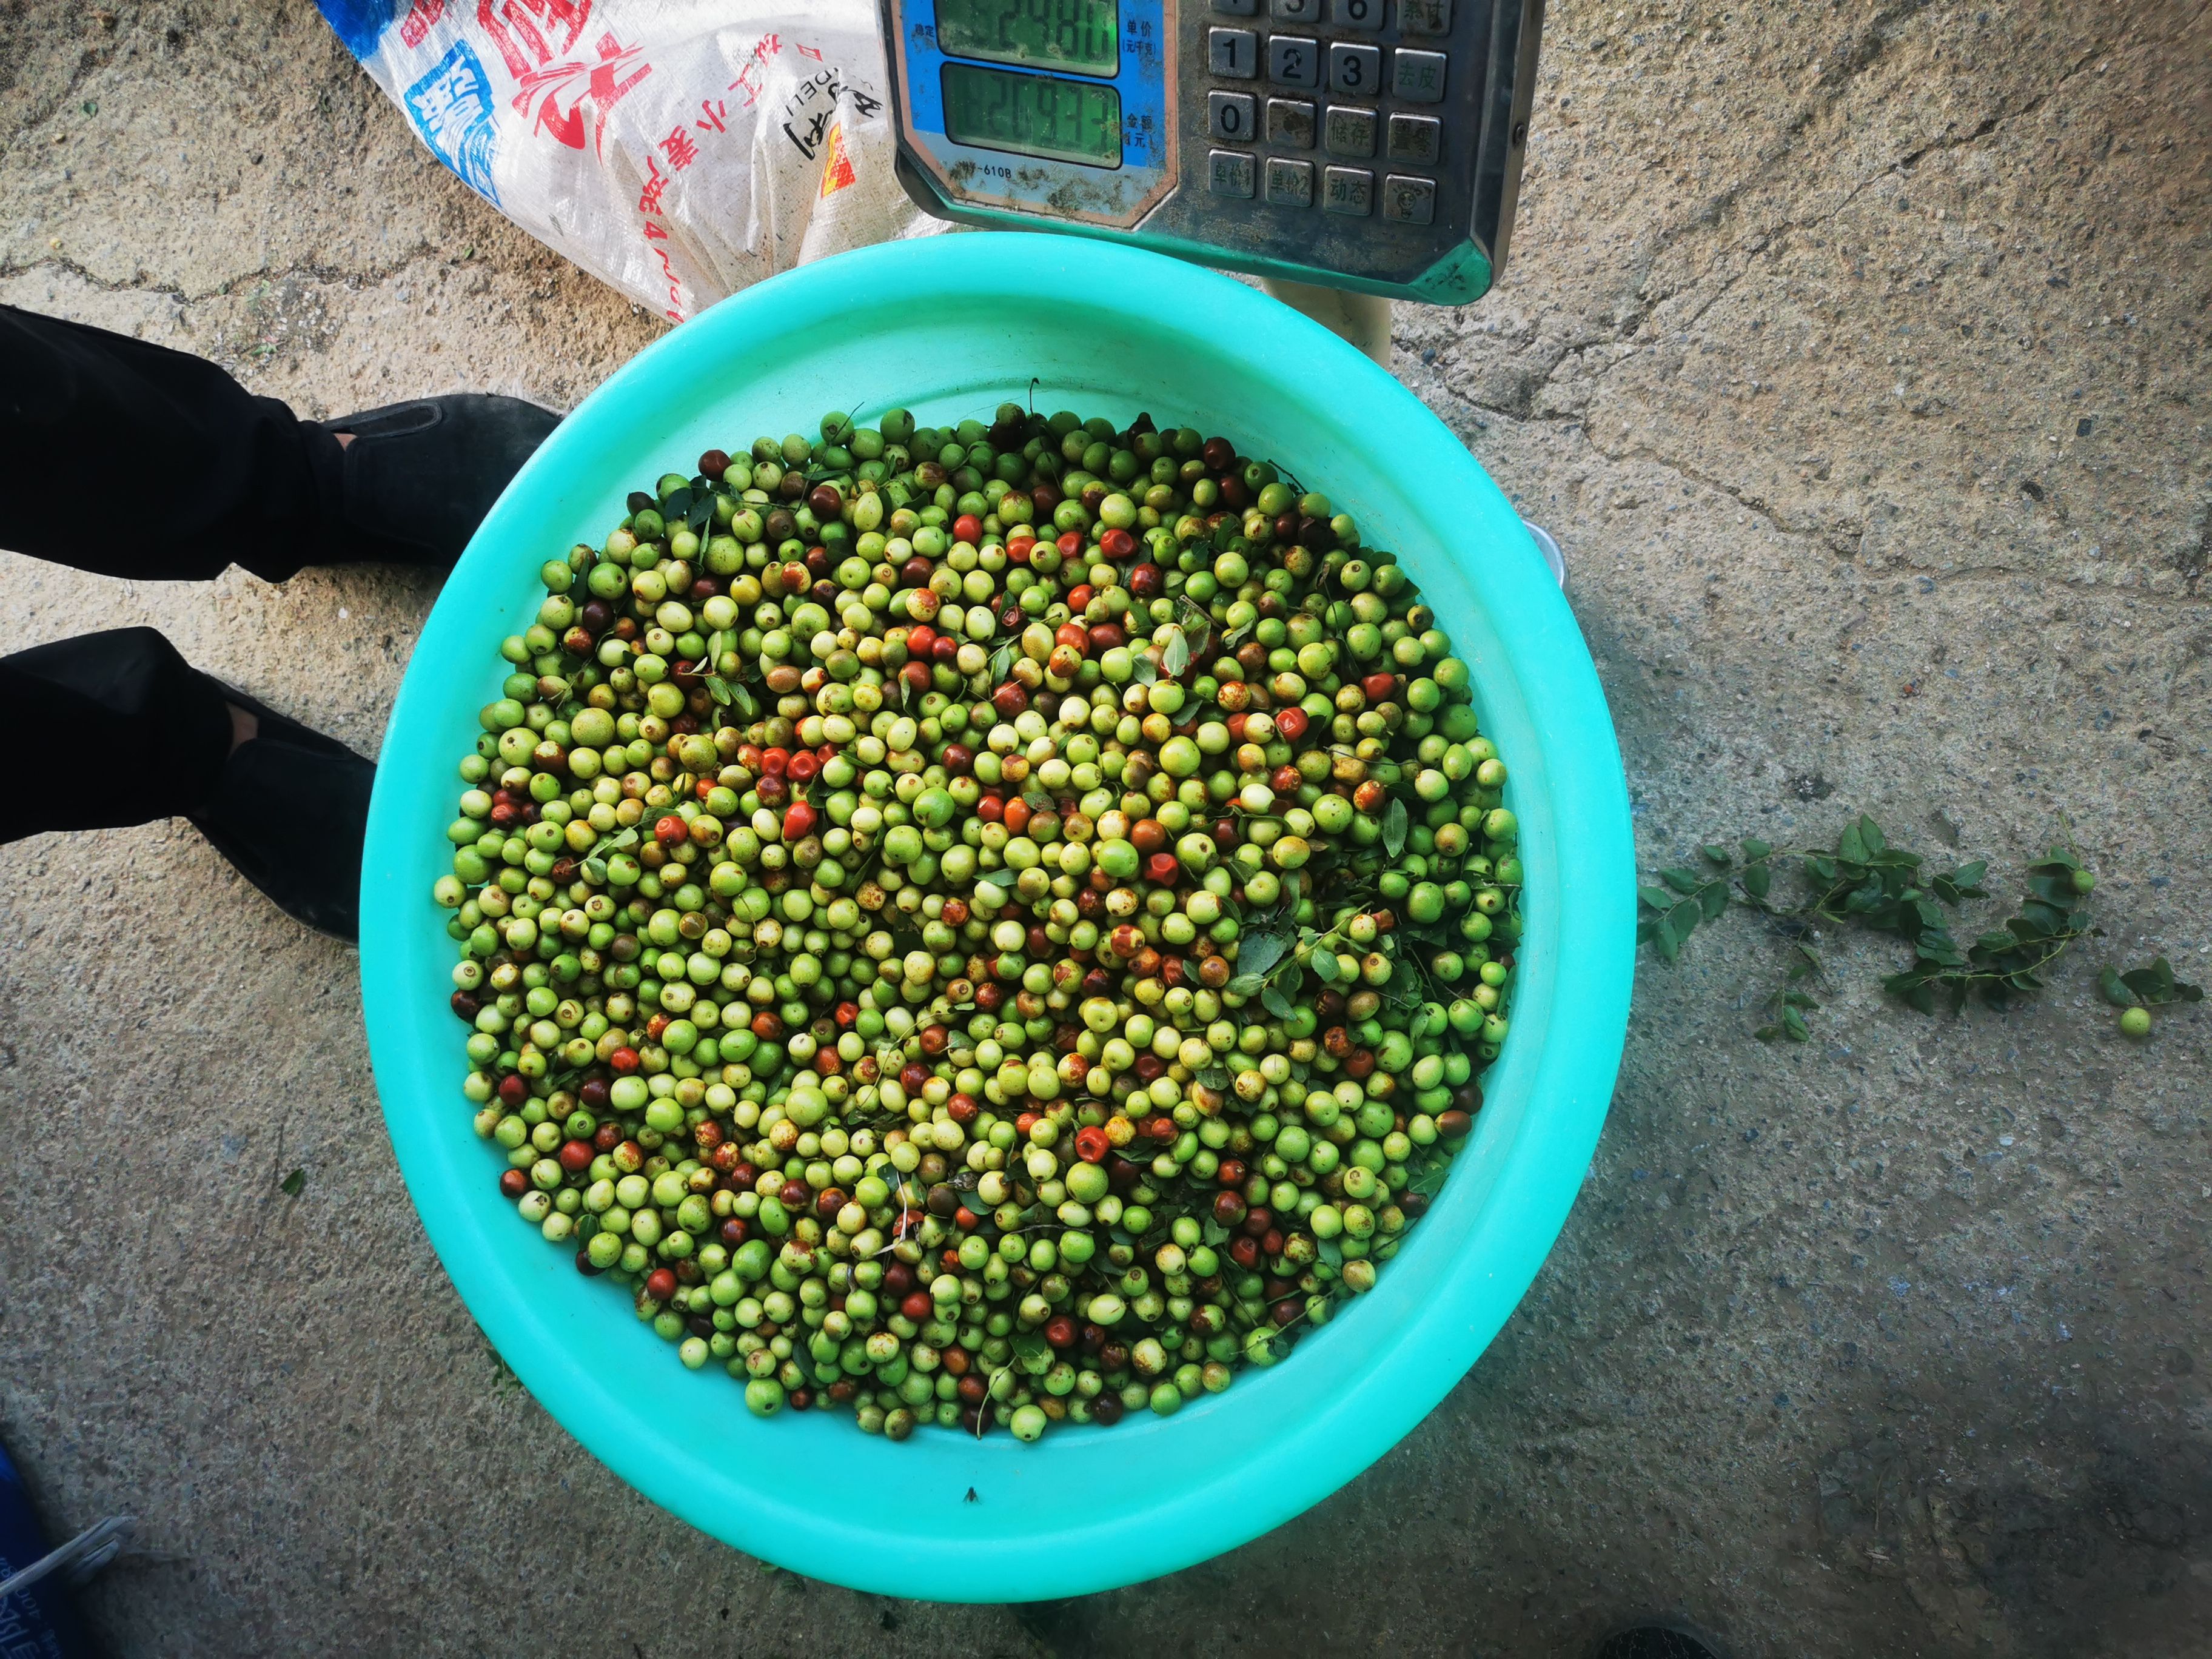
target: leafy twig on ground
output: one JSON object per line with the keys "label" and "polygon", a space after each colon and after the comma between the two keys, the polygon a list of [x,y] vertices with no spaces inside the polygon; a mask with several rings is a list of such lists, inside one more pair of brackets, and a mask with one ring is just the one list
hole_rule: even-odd
{"label": "leafy twig on ground", "polygon": [[2107,965],[2100,975],[2100,993],[2115,1006],[2159,1006],[2180,1001],[2197,1002],[2204,1000],[2202,987],[2177,980],[2166,958],[2160,955],[2149,966],[2121,972]]}
{"label": "leafy twig on ground", "polygon": [[2107,964],[2099,974],[2099,992],[2108,1003],[2121,1009],[2120,1028],[2124,1035],[2139,1037],[2148,1036],[2151,1024],[2150,1009],[2181,1002],[2202,1002],[2204,994],[2199,986],[2176,979],[2166,958],[2160,955],[2150,965],[2122,972]]}
{"label": "leafy twig on ground", "polygon": [[[2056,845],[2028,867],[2027,891],[2016,913],[1963,948],[1951,932],[1950,914],[1986,894],[1986,863],[1976,860],[1941,872],[1929,868],[1921,854],[1893,845],[1872,817],[1863,814],[1844,830],[1832,848],[1777,848],[1754,837],[1740,842],[1740,854],[1718,842],[1700,848],[1705,868],[1670,867],[1642,888],[1638,939],[1671,963],[1698,927],[1718,920],[1732,904],[1757,912],[1790,944],[1786,979],[1764,1000],[1768,1020],[1756,1033],[1763,1040],[1808,1041],[1805,1013],[1820,1006],[1800,984],[1820,975],[1821,963],[1805,939],[1819,928],[1850,927],[1896,938],[1913,951],[1910,967],[1883,977],[1883,988],[1920,1012],[1934,1013],[1942,995],[1956,1012],[1972,994],[1997,1009],[2044,986],[2045,977],[2075,942],[2092,932],[2086,902],[2095,879],[2072,847]],[[1794,872],[1799,894],[1793,901],[1776,897],[1776,878]]]}
{"label": "leafy twig on ground", "polygon": [[1816,954],[1801,941],[1791,943],[1792,958],[1785,982],[1770,995],[1766,1006],[1770,1021],[1753,1034],[1763,1042],[1780,1038],[1801,1043],[1809,1041],[1809,1031],[1803,1017],[1805,1012],[1819,1008],[1819,1003],[1806,992],[1795,988],[1801,981],[1820,975],[1821,964]]}

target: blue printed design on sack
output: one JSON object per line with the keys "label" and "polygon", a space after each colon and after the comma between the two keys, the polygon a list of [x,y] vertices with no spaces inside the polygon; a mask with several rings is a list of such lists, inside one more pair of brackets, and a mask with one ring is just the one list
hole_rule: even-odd
{"label": "blue printed design on sack", "polygon": [[494,93],[481,62],[465,42],[457,42],[435,66],[405,91],[404,102],[428,147],[465,182],[496,205],[499,200],[492,177],[496,145]]}
{"label": "blue printed design on sack", "polygon": [[404,0],[317,0],[319,8],[354,58],[364,61],[374,52],[380,38],[404,7]]}

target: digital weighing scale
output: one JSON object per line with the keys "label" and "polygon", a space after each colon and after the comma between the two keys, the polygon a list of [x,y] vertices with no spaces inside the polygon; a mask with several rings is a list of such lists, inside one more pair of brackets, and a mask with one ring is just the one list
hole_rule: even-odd
{"label": "digital weighing scale", "polygon": [[1444,305],[1472,301],[1488,290],[1505,258],[1527,134],[1543,0],[882,0],[902,185],[926,212],[966,224],[1088,234],[1275,279]]}

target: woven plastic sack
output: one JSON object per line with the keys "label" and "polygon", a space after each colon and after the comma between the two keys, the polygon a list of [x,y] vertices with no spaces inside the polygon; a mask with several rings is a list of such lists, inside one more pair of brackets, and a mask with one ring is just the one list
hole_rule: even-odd
{"label": "woven plastic sack", "polygon": [[896,183],[884,60],[874,0],[317,0],[332,27],[440,161],[524,229],[646,307],[678,322],[732,292],[778,270],[851,247],[941,229],[912,204]]}

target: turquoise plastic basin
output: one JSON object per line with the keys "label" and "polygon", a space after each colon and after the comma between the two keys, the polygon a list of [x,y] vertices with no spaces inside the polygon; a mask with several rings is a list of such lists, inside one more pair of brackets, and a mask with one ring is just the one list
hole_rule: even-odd
{"label": "turquoise plastic basin", "polygon": [[[665,1509],[738,1548],[798,1572],[874,1592],[946,1601],[1015,1601],[1090,1593],[1174,1571],[1237,1546],[1304,1510],[1364,1469],[1420,1420],[1475,1361],[1537,1273],[1585,1174],[1613,1085],[1629,1007],[1635,894],[1626,787],[1605,702],[1576,622],[1510,506],[1449,432],[1389,375],[1327,331],[1254,289],[1169,258],[1066,237],[962,234],[883,246],[804,267],[725,301],[643,352],[588,398],[526,465],[479,531],[428,617],[391,718],[370,814],[362,900],[362,991],[375,1077],[400,1166],[430,1238],[472,1315],[530,1391],[591,1452]],[[939,424],[1030,396],[1037,405],[1193,425],[1285,462],[1358,519],[1368,544],[1398,550],[1474,672],[1483,724],[1512,769],[1508,799],[1521,820],[1527,926],[1509,1035],[1472,1138],[1441,1195],[1370,1293],[1299,1343],[1288,1360],[1167,1418],[1054,1431],[1035,1445],[931,1429],[895,1445],[823,1413],[755,1420],[720,1367],[689,1373],[609,1285],[584,1279],[495,1190],[502,1159],[471,1132],[461,1026],[447,1008],[454,951],[429,890],[447,865],[456,770],[505,670],[495,647],[535,615],[541,562],[607,533],[631,489],[762,432],[811,431],[823,410],[907,405]]]}

